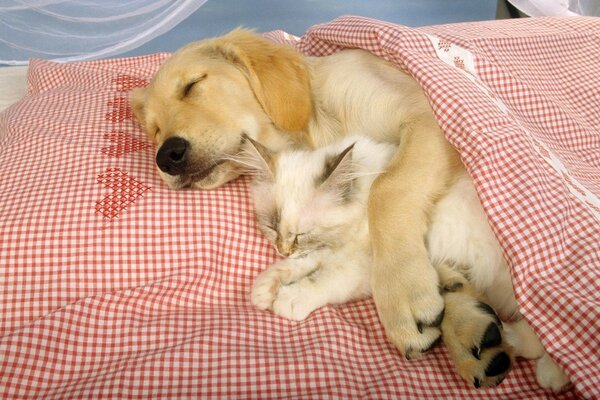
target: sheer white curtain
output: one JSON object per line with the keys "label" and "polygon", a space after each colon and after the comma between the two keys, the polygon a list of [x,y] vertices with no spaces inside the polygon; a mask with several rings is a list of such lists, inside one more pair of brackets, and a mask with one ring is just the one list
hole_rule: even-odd
{"label": "sheer white curtain", "polygon": [[521,11],[529,16],[535,17],[544,16],[575,16],[579,15],[596,16],[600,16],[600,0],[507,0]]}
{"label": "sheer white curtain", "polygon": [[113,56],[135,48],[168,31],[204,4],[207,0],[84,0],[80,1],[64,0],[0,0],[0,64],[17,65],[26,65],[30,56],[58,61],[78,61]]}

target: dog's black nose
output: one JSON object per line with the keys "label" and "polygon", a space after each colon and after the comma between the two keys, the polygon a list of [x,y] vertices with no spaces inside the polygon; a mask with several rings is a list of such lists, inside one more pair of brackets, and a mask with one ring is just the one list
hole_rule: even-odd
{"label": "dog's black nose", "polygon": [[190,146],[188,141],[179,137],[171,137],[164,142],[159,149],[156,155],[156,165],[164,172],[171,175],[177,175],[182,172],[186,162],[188,150]]}

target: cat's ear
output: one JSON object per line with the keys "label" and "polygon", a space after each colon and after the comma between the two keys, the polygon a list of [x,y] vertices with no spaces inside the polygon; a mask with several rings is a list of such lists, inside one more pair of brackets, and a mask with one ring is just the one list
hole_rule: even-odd
{"label": "cat's ear", "polygon": [[242,146],[242,151],[235,158],[237,163],[248,169],[250,173],[266,178],[272,179],[274,175],[275,161],[275,154],[271,150],[244,134],[243,137],[244,142]]}
{"label": "cat's ear", "polygon": [[329,156],[328,156],[325,161],[323,172],[319,179],[321,184],[320,186],[328,190],[333,190],[339,195],[342,200],[346,200],[351,194],[355,177],[353,165],[352,153],[355,143],[353,143],[338,154]]}

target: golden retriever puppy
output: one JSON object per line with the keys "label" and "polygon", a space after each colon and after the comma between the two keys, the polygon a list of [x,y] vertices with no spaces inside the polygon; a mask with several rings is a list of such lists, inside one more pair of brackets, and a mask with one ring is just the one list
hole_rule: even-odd
{"label": "golden retriever puppy", "polygon": [[[237,165],[227,160],[239,151],[245,135],[275,151],[290,146],[321,147],[348,133],[364,133],[377,140],[399,144],[399,149],[387,170],[374,181],[369,200],[369,222],[374,258],[371,286],[378,313],[390,340],[406,358],[416,358],[432,346],[444,331],[443,337],[461,376],[476,387],[498,385],[512,365],[512,353],[503,337],[513,335],[517,355],[543,358],[538,379],[543,386],[558,389],[568,382],[564,374],[549,357],[524,319],[509,325],[504,333],[495,312],[477,300],[489,287],[474,287],[452,268],[442,269],[458,283],[442,296],[437,271],[432,267],[425,239],[432,216],[450,186],[466,174],[455,151],[444,137],[417,81],[385,61],[362,50],[346,50],[331,56],[318,58],[305,57],[289,47],[273,43],[249,31],[236,30],[224,36],[189,44],[178,51],[164,63],[147,88],[135,90],[131,98],[132,108],[151,139],[157,143],[156,163],[164,181],[174,189],[188,187],[211,190],[240,175]],[[500,315],[509,316],[519,314],[509,278],[497,296],[485,296],[484,300],[493,306]]]}
{"label": "golden retriever puppy", "polygon": [[265,47],[263,41],[257,41],[254,35],[238,30],[230,37],[216,39],[209,45],[201,42],[190,44],[183,48],[158,71],[148,89],[134,91],[132,97],[133,112],[143,124],[149,137],[160,146],[156,158],[159,173],[169,186],[176,189],[189,186],[200,189],[210,189],[221,185],[239,175],[234,163],[225,160],[239,150],[243,133],[277,150],[291,142],[304,143],[311,139],[305,132],[312,106],[309,96],[309,78],[304,61],[292,48],[279,46]]}

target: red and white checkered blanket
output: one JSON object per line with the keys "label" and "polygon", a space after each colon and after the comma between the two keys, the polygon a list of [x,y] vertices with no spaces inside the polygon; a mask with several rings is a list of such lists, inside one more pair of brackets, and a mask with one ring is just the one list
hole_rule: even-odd
{"label": "red and white checkered blanket", "polygon": [[386,340],[371,300],[318,310],[305,322],[292,322],[251,308],[248,297],[253,278],[276,257],[256,228],[247,189],[248,179],[244,177],[213,191],[171,191],[160,180],[153,164],[154,149],[133,120],[126,99],[128,90],[145,84],[168,54],[63,65],[37,60],[30,64],[28,97],[0,115],[0,398],[104,399],[109,398],[491,398],[600,398],[600,23],[600,18],[534,19],[460,24],[413,29],[362,18],[346,17],[313,28],[299,41],[279,31],[269,37],[294,44],[306,54],[325,55],[344,47],[363,47],[409,71],[421,83],[449,140],[456,146],[477,185],[486,212],[509,261],[521,307],[550,352],[566,370],[576,386],[556,396],[537,387],[532,361],[521,360],[498,389],[475,390],[457,376],[442,345],[421,360],[405,361]]}

